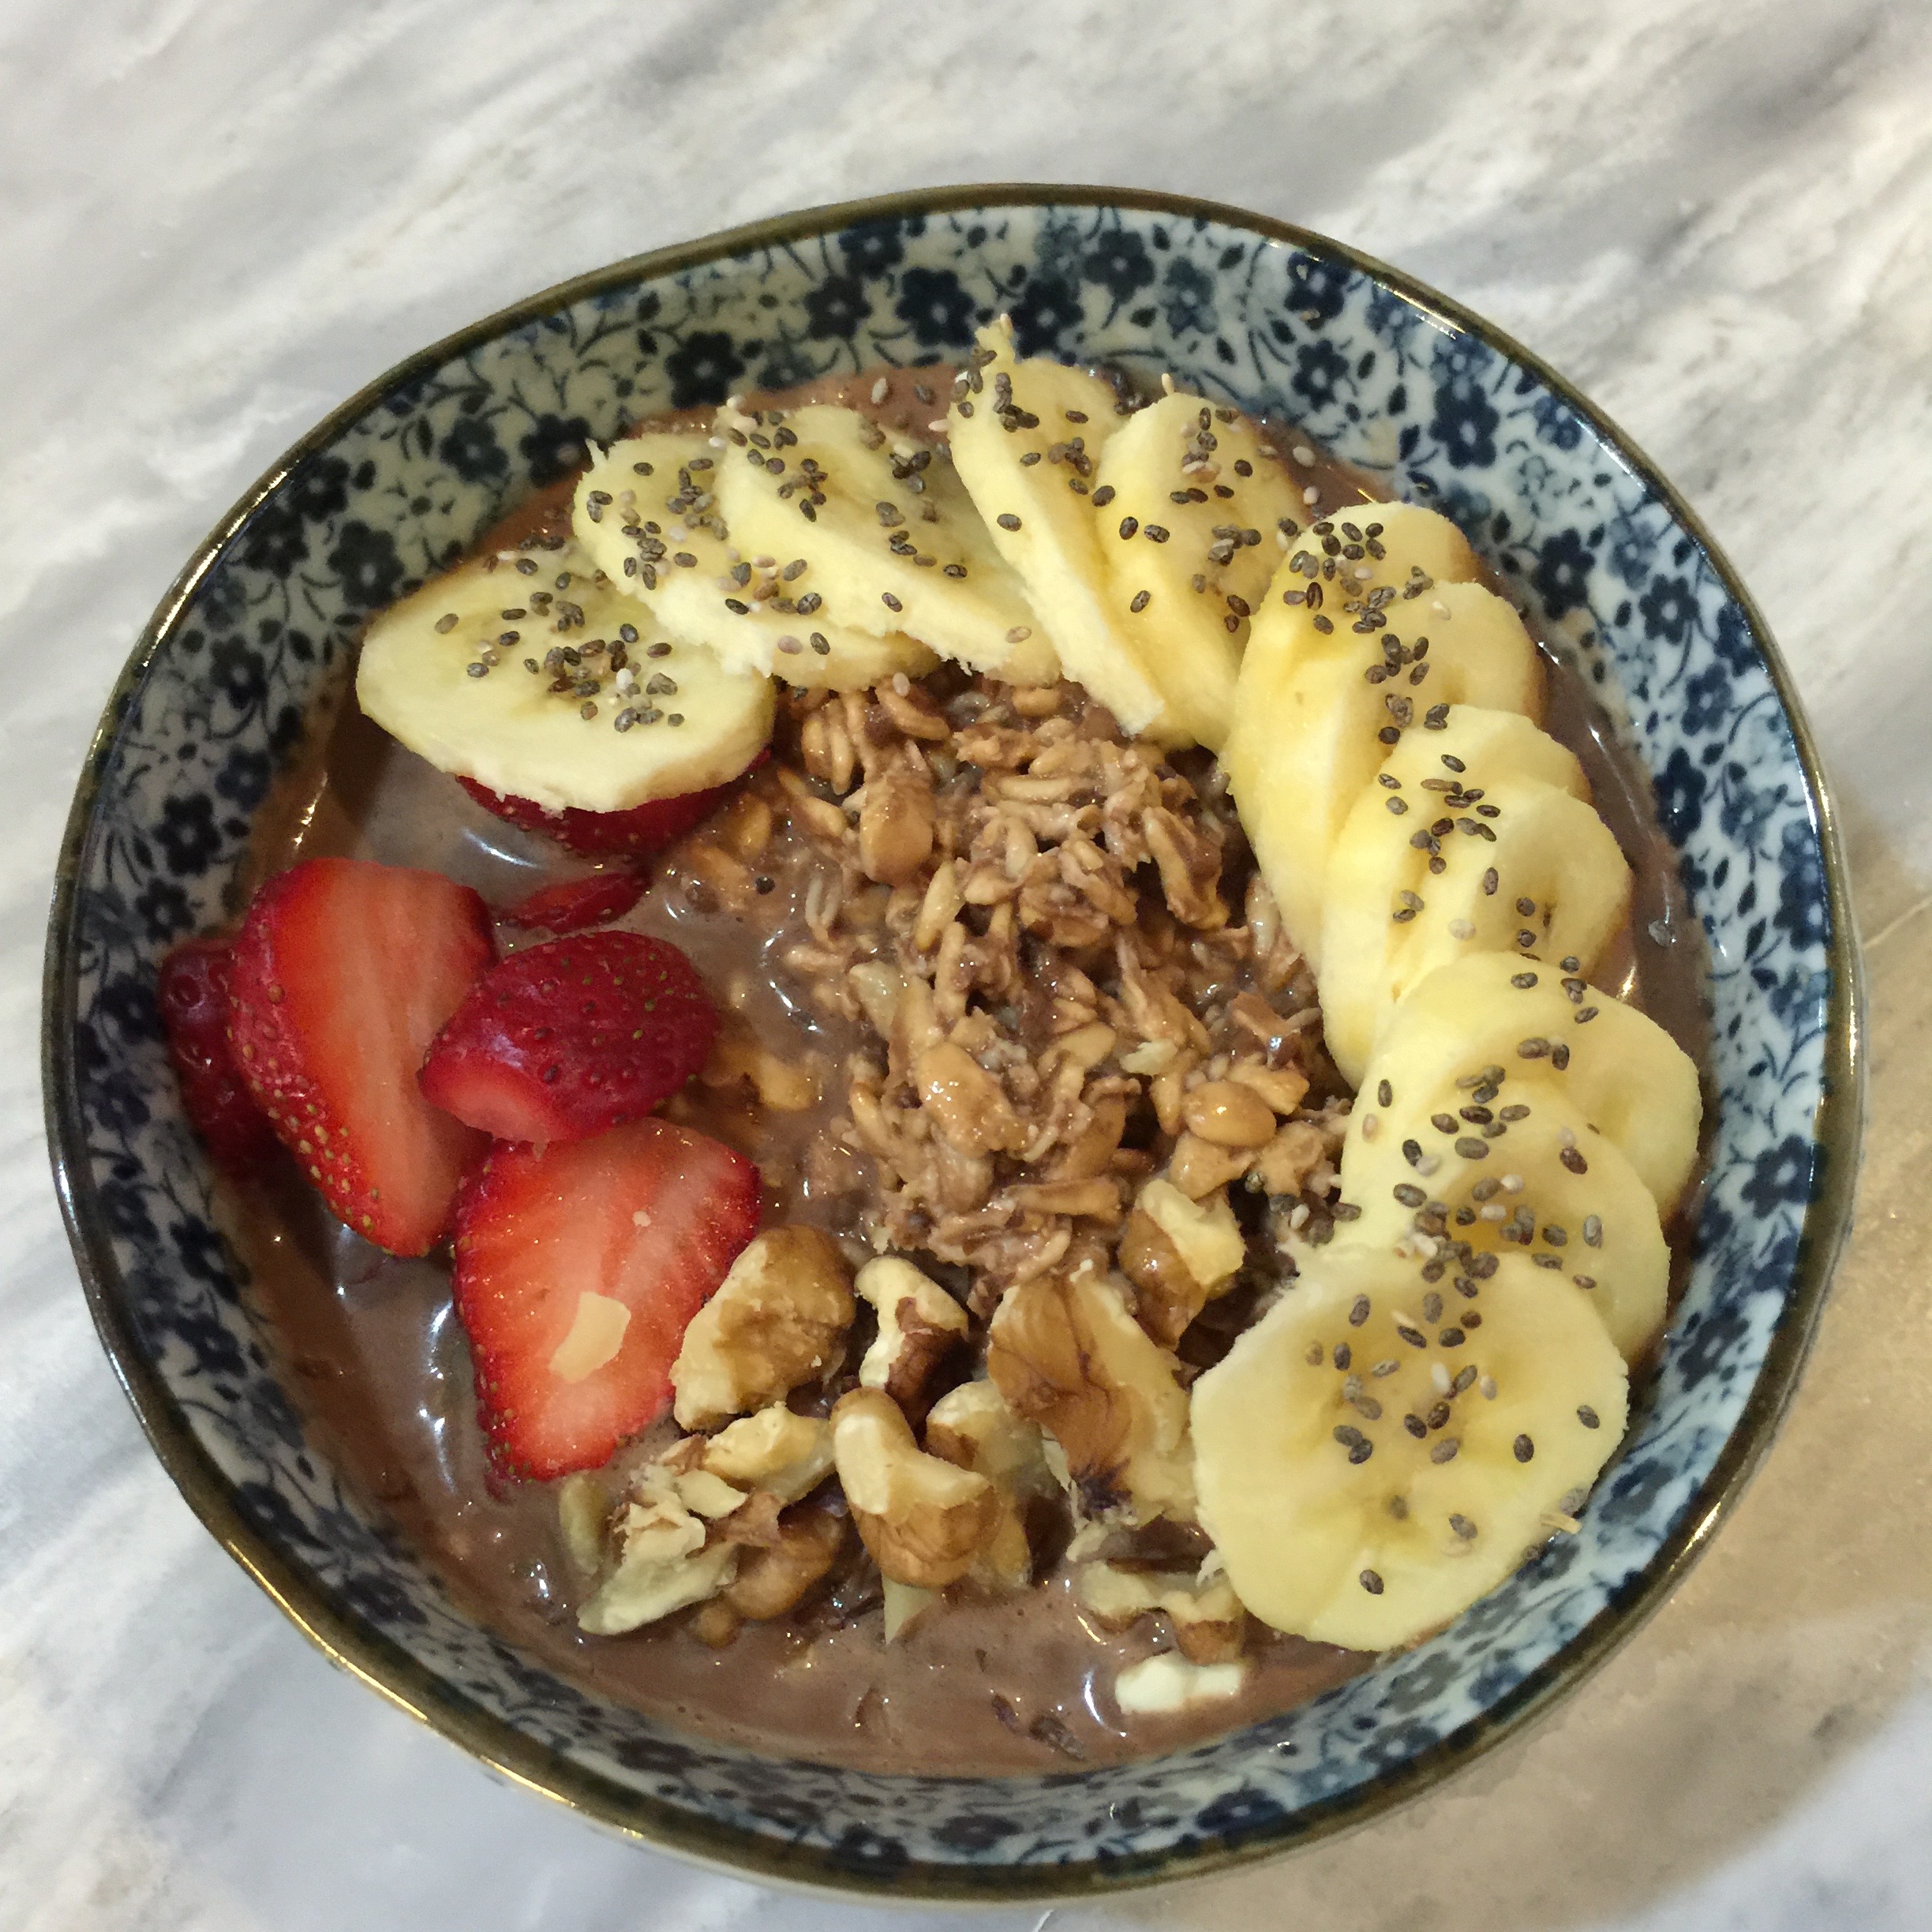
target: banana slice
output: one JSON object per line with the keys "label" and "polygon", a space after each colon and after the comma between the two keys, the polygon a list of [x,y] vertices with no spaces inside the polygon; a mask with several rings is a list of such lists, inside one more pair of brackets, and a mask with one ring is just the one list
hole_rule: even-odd
{"label": "banana slice", "polygon": [[[1346,816],[1405,730],[1438,728],[1451,705],[1470,704],[1541,717],[1544,678],[1537,650],[1513,607],[1478,584],[1432,582],[1421,596],[1406,600],[1389,584],[1368,583],[1359,597],[1305,572],[1320,567],[1305,539],[1293,548],[1253,623],[1236,694],[1234,721],[1221,754],[1243,823],[1290,937],[1319,972],[1323,901],[1330,857]],[[1384,588],[1393,593],[1372,627],[1363,599]],[[1321,591],[1320,607],[1282,602],[1283,597],[1311,597]]]}
{"label": "banana slice", "polygon": [[1186,742],[1164,707],[1161,691],[1127,638],[1125,616],[1109,605],[1099,522],[1093,506],[1095,459],[1121,421],[1114,389],[1098,376],[1039,358],[1015,359],[1009,325],[1003,320],[982,330],[967,386],[956,390],[948,418],[953,466],[987,524],[994,544],[1023,582],[1031,604],[1051,637],[1065,675],[1080,682],[1132,735],[1151,734],[1169,743]]}
{"label": "banana slice", "polygon": [[1585,1296],[1552,1293],[1546,1276],[1520,1255],[1505,1256],[1470,1299],[1386,1252],[1353,1245],[1320,1250],[1300,1283],[1194,1385],[1191,1406],[1200,1510],[1239,1600],[1272,1627],[1314,1640],[1370,1652],[1406,1644],[1440,1627],[1504,1580],[1549,1533],[1554,1516],[1594,1481],[1624,1430],[1627,1395],[1626,1367]]}
{"label": "banana slice", "polygon": [[664,656],[628,661],[638,636],[638,605],[616,590],[578,545],[515,553],[540,567],[532,575],[503,566],[493,554],[459,566],[375,618],[363,641],[356,686],[362,710],[399,741],[439,768],[550,810],[616,811],[724,784],[741,773],[769,739],[775,697],[769,679],[728,667],[699,645],[672,645]]}
{"label": "banana slice", "polygon": [[1588,788],[1574,756],[1518,714],[1454,706],[1441,732],[1406,732],[1347,817],[1332,850],[1325,893],[1321,949],[1325,1037],[1338,1068],[1358,1086],[1381,1024],[1404,992],[1438,966],[1473,952],[1507,953],[1552,960],[1574,957],[1586,976],[1626,919],[1631,873],[1612,834],[1588,802]]}
{"label": "banana slice", "polygon": [[1627,1157],[1560,1098],[1544,1095],[1493,1141],[1485,1137],[1509,1108],[1477,1104],[1458,1093],[1453,1113],[1447,1110],[1421,1139],[1438,1163],[1424,1184],[1389,1136],[1358,1141],[1341,1171],[1342,1193],[1364,1210],[1353,1235],[1365,1244],[1398,1245],[1421,1259],[1444,1259],[1453,1275],[1466,1275],[1477,1256],[1522,1254],[1548,1272],[1551,1294],[1564,1282],[1588,1301],[1626,1361],[1635,1361],[1661,1330],[1666,1311],[1670,1258],[1655,1202]]}
{"label": "banana slice", "polygon": [[580,481],[573,501],[572,530],[578,541],[614,584],[645,602],[657,626],[679,639],[704,645],[729,666],[782,676],[793,685],[841,690],[867,688],[900,672],[921,676],[938,661],[932,653],[900,632],[875,635],[844,624],[813,584],[808,560],[742,555],[713,500],[718,449],[696,433],[652,432],[615,444]]}
{"label": "banana slice", "polygon": [[1177,391],[1127,417],[1101,449],[1095,496],[1112,611],[1160,687],[1173,728],[1215,750],[1226,742],[1251,612],[1260,608],[1280,556],[1274,536],[1303,507],[1278,455],[1248,417]]}
{"label": "banana slice", "polygon": [[766,410],[754,417],[721,411],[716,427],[732,446],[721,452],[716,495],[740,552],[806,560],[812,581],[848,625],[882,635],[902,631],[941,654],[1017,683],[1051,683],[1058,675],[1058,658],[1013,569],[1005,562],[944,452],[889,437],[857,411],[817,403],[788,413]]}
{"label": "banana slice", "polygon": [[[1361,1143],[1371,1138],[1400,1154],[1425,1186],[1432,1181],[1439,1156],[1434,1117],[1452,1118],[1462,1105],[1491,1109],[1513,1135],[1503,1110],[1559,1098],[1623,1153],[1667,1219],[1695,1163],[1702,1108],[1696,1065],[1655,1021],[1559,967],[1484,953],[1440,967],[1409,990],[1383,1025],[1344,1140],[1343,1170],[1361,1172]],[[1500,1136],[1486,1157],[1499,1172],[1505,1166]]]}
{"label": "banana slice", "polygon": [[[1388,585],[1408,600],[1421,594],[1437,582],[1481,582],[1482,567],[1460,529],[1447,517],[1425,506],[1402,501],[1365,501],[1321,520],[1289,552],[1321,544],[1324,555],[1334,555],[1338,571],[1354,573],[1354,582],[1372,586]],[[1332,535],[1337,541],[1336,551],[1327,552],[1325,540]]]}

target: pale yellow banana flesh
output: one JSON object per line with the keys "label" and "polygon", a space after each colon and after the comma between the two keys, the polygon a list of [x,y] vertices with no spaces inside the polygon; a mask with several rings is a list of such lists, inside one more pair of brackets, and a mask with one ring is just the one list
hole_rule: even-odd
{"label": "pale yellow banana flesh", "polygon": [[1275,1628],[1350,1649],[1376,1652],[1410,1642],[1441,1627],[1503,1581],[1593,1481],[1623,1432],[1628,1396],[1625,1365],[1584,1294],[1552,1292],[1544,1273],[1518,1254],[1503,1256],[1470,1299],[1382,1250],[1354,1245],[1320,1250],[1298,1283],[1193,1387],[1191,1407],[1200,1511],[1239,1600]]}
{"label": "pale yellow banana flesh", "polygon": [[880,635],[902,631],[942,655],[1018,683],[1050,683],[1058,674],[1058,660],[1017,577],[1002,557],[945,455],[889,436],[856,410],[814,403],[787,413],[765,411],[758,419],[721,411],[717,429],[731,446],[719,453],[717,495],[733,541],[743,553],[806,559],[822,593],[848,626]]}
{"label": "pale yellow banana flesh", "polygon": [[1219,748],[1226,741],[1251,612],[1260,607],[1280,555],[1275,534],[1303,505],[1275,451],[1248,418],[1200,397],[1175,392],[1133,414],[1108,439],[1100,453],[1097,512],[1108,607],[1162,691],[1169,736]]}
{"label": "pale yellow banana flesh", "polygon": [[953,462],[1002,555],[1019,577],[1065,672],[1109,709],[1127,732],[1181,742],[1157,686],[1128,638],[1124,617],[1106,598],[1099,522],[1092,501],[1097,456],[1120,422],[1115,391],[1098,376],[1039,358],[1015,359],[1009,328],[997,322],[980,331],[972,384],[955,395],[947,418]]}
{"label": "pale yellow banana flesh", "polygon": [[1344,822],[1329,862],[1321,949],[1325,1036],[1338,1068],[1359,1086],[1380,1029],[1402,994],[1436,968],[1473,952],[1507,953],[1552,962],[1573,957],[1586,976],[1626,920],[1631,887],[1631,871],[1614,837],[1587,801],[1587,788],[1575,756],[1518,714],[1454,706],[1440,733],[1406,732]]}
{"label": "pale yellow banana flesh", "polygon": [[[1376,1136],[1401,1152],[1412,1142],[1425,1164],[1431,1157],[1432,1116],[1466,1102],[1500,1108],[1558,1098],[1622,1151],[1667,1219],[1695,1164],[1702,1107],[1695,1064],[1654,1020],[1551,964],[1478,953],[1438,968],[1410,990],[1386,1022],[1365,1076],[1344,1145],[1345,1173],[1372,1116]],[[1425,1188],[1432,1172],[1423,1167],[1417,1177]]]}
{"label": "pale yellow banana flesh", "polygon": [[1341,1195],[1363,1210],[1351,1234],[1365,1244],[1404,1246],[1422,1259],[1444,1258],[1451,1277],[1466,1271],[1471,1253],[1524,1254],[1544,1271],[1551,1294],[1570,1290],[1589,1302],[1626,1361],[1637,1361],[1659,1332],[1666,1312],[1670,1259],[1656,1203],[1625,1155],[1560,1098],[1541,1094],[1533,1102],[1476,1101],[1472,1092],[1455,1092],[1439,1110],[1452,1123],[1447,1129],[1432,1119],[1416,1138],[1434,1164],[1425,1178],[1404,1155],[1392,1129],[1357,1139],[1341,1168]]}
{"label": "pale yellow banana flesh", "polygon": [[734,542],[713,499],[717,465],[725,454],[702,433],[653,432],[614,444],[580,480],[573,502],[572,533],[614,585],[642,601],[656,625],[672,638],[708,646],[729,667],[780,676],[796,687],[867,689],[898,672],[921,676],[938,662],[933,653],[900,631],[877,635],[844,623],[803,556],[745,552]]}
{"label": "pale yellow banana flesh", "polygon": [[[1220,757],[1263,875],[1277,900],[1288,934],[1319,970],[1323,910],[1330,859],[1346,814],[1405,731],[1428,732],[1451,705],[1466,704],[1541,717],[1544,674],[1537,650],[1513,607],[1478,584],[1433,581],[1415,598],[1397,594],[1382,609],[1386,621],[1363,632],[1347,606],[1360,597],[1326,584],[1320,609],[1282,601],[1285,596],[1307,596],[1312,582],[1296,560],[1314,557],[1305,537],[1292,547],[1252,626],[1234,699],[1234,721]],[[1391,653],[1423,654],[1398,661]]]}
{"label": "pale yellow banana flesh", "polygon": [[[700,645],[679,643],[659,658],[646,657],[638,606],[601,575],[590,556],[573,543],[556,549],[533,549],[505,563],[486,556],[459,566],[373,620],[362,645],[356,686],[361,709],[384,729],[438,768],[548,808],[610,812],[724,784],[741,773],[769,739],[775,700],[769,678],[729,668]],[[631,694],[608,667],[627,627],[638,640]],[[578,661],[549,665],[549,653],[567,649]],[[539,566],[528,575],[514,567],[519,559]],[[625,711],[633,713],[627,729],[616,728]],[[564,690],[551,688],[567,672]]]}

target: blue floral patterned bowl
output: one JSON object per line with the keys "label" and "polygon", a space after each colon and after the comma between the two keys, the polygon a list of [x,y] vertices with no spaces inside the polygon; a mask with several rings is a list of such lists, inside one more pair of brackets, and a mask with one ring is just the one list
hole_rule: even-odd
{"label": "blue floral patterned bowl", "polygon": [[[1810,740],[1763,623],[1694,516],[1629,442],[1546,367],[1452,303],[1329,241],[1236,211],[1153,196],[1033,187],[936,191],[792,217],[604,269],[477,324],[387,374],[309,434],[221,522],[161,605],[114,691],[74,803],[52,922],[46,987],[46,1095],[57,1181],[99,1331],[159,1456],[208,1527],[323,1649],[488,1762],[640,1840],[773,1877],[859,1891],[983,1899],[1069,1894],[1191,1874],[1310,1840],[1425,1788],[1571,1688],[1659,1603],[1743,1485],[1793,1387],[1848,1218],[1859,1134],[1856,972],[1841,863]],[[252,815],[324,691],[344,675],[365,617],[455,555],[510,504],[639,414],[869,365],[959,358],[978,321],[1009,311],[1022,351],[1162,369],[1245,410],[1296,419],[1333,451],[1449,511],[1585,670],[1645,769],[1708,943],[1715,1129],[1695,1260],[1658,1369],[1578,1535],[1563,1538],[1439,1637],[1290,1714],[1188,1751],[1124,1767],[1006,1780],[882,1776],[766,1759],[678,1734],[559,1679],[465,1616],[373,1503],[338,1477],[283,1381],[236,1263],[214,1231],[208,1169],[182,1118],[160,1044],[152,990],[159,957],[180,934],[219,922]]]}

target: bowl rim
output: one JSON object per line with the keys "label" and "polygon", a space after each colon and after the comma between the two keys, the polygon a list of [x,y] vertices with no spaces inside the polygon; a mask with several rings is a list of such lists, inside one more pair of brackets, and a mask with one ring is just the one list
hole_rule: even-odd
{"label": "bowl rim", "polygon": [[[1838,814],[1789,672],[1758,606],[1696,513],[1634,441],[1565,378],[1503,330],[1409,274],[1320,233],[1230,204],[1180,193],[1083,185],[995,182],[920,188],[796,211],[626,258],[545,287],[447,335],[383,372],[319,421],[253,483],[197,547],[148,622],[115,682],[87,751],[62,838],[43,960],[42,1047],[43,1115],[57,1196],[94,1324],[114,1372],[163,1467],[204,1527],[323,1656],[496,1773],[621,1836],[725,1874],[864,1902],[907,1894],[934,1904],[1044,1902],[1099,1896],[1228,1871],[1364,1825],[1406,1803],[1556,1706],[1649,1620],[1701,1555],[1758,1469],[1795,1389],[1852,1219],[1865,1108],[1864,987]],[[400,386],[521,325],[607,290],[867,223],[989,208],[1050,205],[1106,208],[1210,221],[1342,263],[1534,373],[1669,510],[1743,611],[1790,729],[1820,841],[1831,927],[1822,1089],[1811,1133],[1821,1162],[1804,1217],[1792,1290],[1738,1421],[1674,1530],[1619,1597],[1493,1706],[1375,1781],[1288,1815],[1282,1827],[1249,1837],[1060,1866],[904,1864],[870,1874],[812,1851],[674,1807],[573,1763],[458,1696],[395,1642],[343,1609],[238,1511],[225,1478],[142,1350],[122,1299],[122,1278],[106,1230],[92,1211],[73,1038],[77,1008],[79,884],[101,781],[128,705],[213,562],[254,509],[301,465]]]}

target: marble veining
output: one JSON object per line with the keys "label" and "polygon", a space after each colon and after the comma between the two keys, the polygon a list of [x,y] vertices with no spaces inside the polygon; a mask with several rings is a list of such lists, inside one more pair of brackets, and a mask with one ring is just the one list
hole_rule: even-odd
{"label": "marble veining", "polygon": [[[921,180],[1086,177],[1205,192],[1327,230],[1434,280],[1522,337],[1584,385],[1688,492],[1755,590],[1810,703],[1852,829],[1873,980],[1874,1125],[1861,1231],[1784,1443],[1716,1551],[1656,1623],[1556,1720],[1409,1813],[1282,1868],[1052,1923],[1240,1925],[1290,1900],[1333,1924],[1638,1925],[1918,1926],[1932,1908],[1922,1796],[1932,1713],[1920,1689],[1932,1562],[1917,1555],[1932,1432],[1913,1401],[1932,1365],[1922,1268],[1926,995],[1913,968],[1932,863],[1917,816],[1932,686],[1912,638],[1932,565],[1910,492],[1926,440],[1930,36],[1904,9],[1790,6],[1224,7],[1209,22],[1143,10],[585,5],[565,32],[515,6],[392,5],[347,24],[308,0],[275,9],[178,2],[102,9],[84,38],[51,6],[20,5],[0,27],[12,106],[0,135],[9,182],[0,605],[17,682],[2,720],[13,837],[0,874],[9,912],[0,1195],[16,1235],[0,1276],[0,1922],[33,1926],[834,1924],[856,1915],[694,1873],[606,1841],[483,1774],[317,1662],[204,1537],[148,1457],[88,1332],[41,1166],[32,1074],[39,923],[68,784],[112,671],[170,574],[222,506],[320,410],[407,348],[560,274],[761,212]],[[1861,511],[1827,546],[1789,541],[1841,502]]]}

